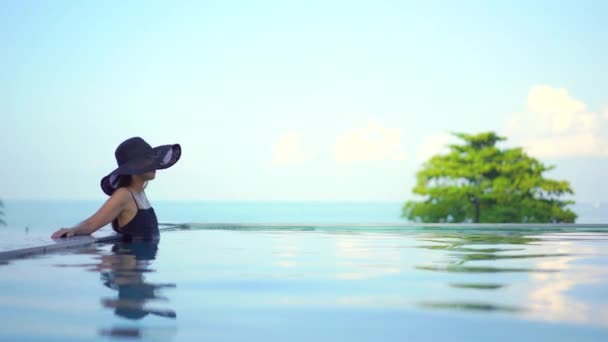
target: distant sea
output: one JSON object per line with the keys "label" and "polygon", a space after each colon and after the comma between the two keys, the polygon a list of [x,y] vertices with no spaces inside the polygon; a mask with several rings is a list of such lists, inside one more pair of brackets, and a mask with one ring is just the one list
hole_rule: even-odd
{"label": "distant sea", "polygon": [[[221,222],[232,223],[407,223],[405,219],[400,218],[403,202],[388,201],[382,202],[289,201],[153,201],[153,205],[161,223],[217,223]],[[104,202],[88,200],[4,200],[4,216],[7,226],[0,226],[0,237],[6,234],[26,232],[37,235],[46,235],[63,226],[72,226],[94,213]],[[579,203],[572,207],[579,216],[576,223],[608,223],[608,203],[599,203],[591,204]]]}

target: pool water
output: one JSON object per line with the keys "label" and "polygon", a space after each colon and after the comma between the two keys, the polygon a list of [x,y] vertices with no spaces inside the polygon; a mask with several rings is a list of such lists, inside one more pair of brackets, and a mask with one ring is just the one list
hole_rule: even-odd
{"label": "pool water", "polygon": [[0,341],[83,341],[139,339],[147,341],[311,341],[426,341],[439,340],[462,341],[482,340],[507,341],[608,341],[608,229],[443,228],[367,228],[283,229],[276,227],[265,229],[201,229],[191,228],[164,231],[159,244],[102,244],[65,252],[9,261],[0,266]]}

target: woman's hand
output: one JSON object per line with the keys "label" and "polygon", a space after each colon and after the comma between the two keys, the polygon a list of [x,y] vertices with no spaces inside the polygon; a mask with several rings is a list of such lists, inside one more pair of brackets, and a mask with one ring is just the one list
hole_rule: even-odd
{"label": "woman's hand", "polygon": [[118,217],[118,216],[126,207],[129,202],[134,200],[126,188],[119,188],[114,193],[94,215],[76,225],[72,228],[62,228],[53,233],[51,237],[54,238],[71,237],[77,235],[89,235],[96,231]]}
{"label": "woman's hand", "polygon": [[56,238],[71,237],[75,235],[75,233],[73,229],[67,228],[61,228],[52,234],[51,238]]}

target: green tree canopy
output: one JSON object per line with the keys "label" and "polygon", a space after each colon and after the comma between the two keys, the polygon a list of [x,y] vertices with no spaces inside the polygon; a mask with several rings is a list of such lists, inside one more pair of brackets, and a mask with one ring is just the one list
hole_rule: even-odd
{"label": "green tree canopy", "polygon": [[522,148],[499,149],[496,144],[507,139],[492,132],[485,132],[474,135],[455,133],[465,143],[449,145],[449,153],[435,156],[426,162],[417,174],[417,182],[412,192],[423,197],[421,201],[407,201],[402,210],[402,216],[412,221],[438,223],[455,222],[494,223],[548,223],[575,222],[576,214],[566,207],[575,201],[560,198],[574,193],[569,182],[544,178],[543,174],[553,168],[526,154]]}

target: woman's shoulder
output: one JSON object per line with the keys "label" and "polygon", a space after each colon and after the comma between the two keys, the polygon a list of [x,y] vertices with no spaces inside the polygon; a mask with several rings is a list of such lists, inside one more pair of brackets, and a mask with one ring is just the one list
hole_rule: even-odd
{"label": "woman's shoulder", "polygon": [[129,191],[126,187],[120,187],[116,189],[112,195],[113,196],[120,196],[129,195],[130,192]]}
{"label": "woman's shoulder", "polygon": [[119,187],[121,188],[116,189],[112,195],[111,194],[111,199],[114,199],[122,202],[126,201],[130,199],[132,195],[128,189],[124,187]]}

